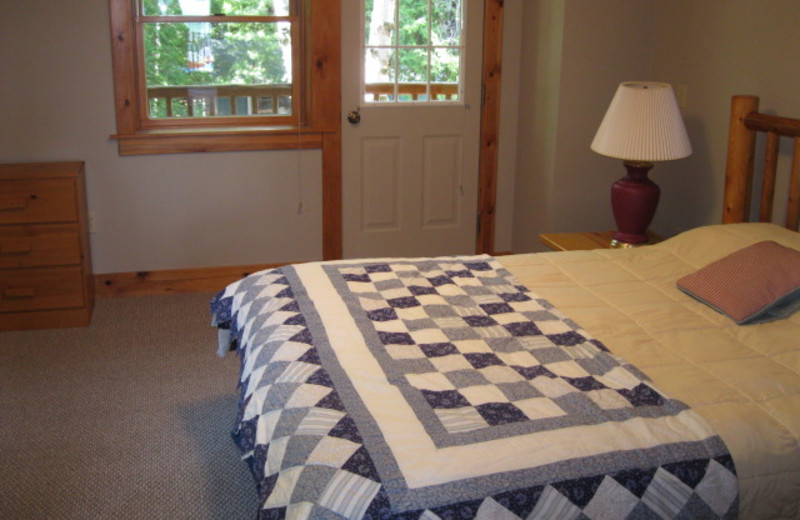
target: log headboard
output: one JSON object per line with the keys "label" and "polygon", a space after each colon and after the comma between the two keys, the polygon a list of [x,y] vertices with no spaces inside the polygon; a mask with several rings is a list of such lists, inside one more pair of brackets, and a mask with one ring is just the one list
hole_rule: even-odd
{"label": "log headboard", "polygon": [[765,145],[761,193],[758,209],[758,220],[762,222],[773,222],[773,205],[780,139],[782,137],[789,137],[793,139],[793,153],[792,157],[787,210],[784,227],[797,231],[800,223],[800,119],[796,119],[759,113],[759,98],[755,96],[739,95],[732,97],[730,120],[724,203],[722,223],[749,222],[754,172],[754,164],[757,132],[765,133]]}

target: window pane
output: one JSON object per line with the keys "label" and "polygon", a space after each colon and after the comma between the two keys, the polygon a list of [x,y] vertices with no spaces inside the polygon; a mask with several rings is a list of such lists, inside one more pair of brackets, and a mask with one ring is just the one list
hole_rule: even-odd
{"label": "window pane", "polygon": [[387,46],[396,44],[395,0],[366,0],[365,4],[365,45],[372,46]]}
{"label": "window pane", "polygon": [[189,115],[188,108],[188,101],[184,98],[173,98],[171,103],[172,109],[172,115],[179,117],[185,117]]}
{"label": "window pane", "polygon": [[424,83],[428,81],[428,54],[425,49],[399,49],[398,83]]}
{"label": "window pane", "polygon": [[428,2],[420,0],[399,0],[399,45],[404,46],[412,46],[427,45],[429,41],[429,28],[428,17],[429,15]]}
{"label": "window pane", "polygon": [[394,100],[394,89],[396,65],[396,59],[395,50],[390,48],[367,48],[365,52],[365,101],[389,101]]}
{"label": "window pane", "polygon": [[149,114],[151,114],[151,117],[167,117],[167,102],[165,98],[153,98],[149,100]]}
{"label": "window pane", "polygon": [[460,99],[459,88],[460,50],[456,48],[434,48],[432,52],[431,61],[431,80],[432,100],[437,101],[456,101]]}
{"label": "window pane", "polygon": [[432,0],[431,4],[432,18],[432,33],[433,45],[441,45],[458,46],[460,41],[461,23],[461,15],[462,11],[461,4],[462,0]]}
{"label": "window pane", "polygon": [[395,50],[390,48],[369,48],[365,50],[365,61],[367,64],[365,78],[367,83],[395,82]]}
{"label": "window pane", "polygon": [[[165,117],[176,116],[207,117],[227,114],[236,106],[236,115],[286,115],[283,110],[262,110],[258,108],[244,112],[238,110],[239,102],[230,100],[243,96],[254,99],[250,106],[257,107],[262,105],[262,98],[269,99],[270,106],[279,107],[278,96],[292,97],[292,81],[291,23],[204,23],[144,23],[146,81],[151,110],[150,117]],[[172,101],[173,110],[166,115],[163,107],[170,106],[170,100],[185,99],[186,108],[178,111]],[[228,99],[223,105],[216,102],[216,97]],[[218,105],[226,107],[218,111]]]}
{"label": "window pane", "polygon": [[256,16],[290,16],[290,0],[142,0],[142,12],[148,16],[206,16],[218,14],[233,16],[243,16],[247,15]]}
{"label": "window pane", "polygon": [[457,48],[434,48],[432,51],[431,64],[431,81],[435,83],[445,82],[448,83],[458,83],[460,60],[460,50]]}
{"label": "window pane", "polygon": [[228,116],[233,115],[232,108],[232,99],[229,97],[217,97],[216,100],[216,111],[217,115],[224,116]]}
{"label": "window pane", "polygon": [[427,94],[428,72],[428,52],[424,49],[399,49],[398,60],[399,60],[398,73],[398,101],[402,102],[417,101],[426,101],[430,99]]}

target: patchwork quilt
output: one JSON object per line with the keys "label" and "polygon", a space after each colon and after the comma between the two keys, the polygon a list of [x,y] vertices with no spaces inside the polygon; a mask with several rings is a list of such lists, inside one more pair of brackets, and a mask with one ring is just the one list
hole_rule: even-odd
{"label": "patchwork quilt", "polygon": [[215,324],[222,329],[221,346],[235,345],[241,360],[239,415],[232,435],[256,479],[260,500],[259,518],[435,519],[458,518],[515,519],[736,518],[738,498],[736,472],[726,447],[705,421],[683,403],[665,396],[645,375],[612,352],[542,298],[518,283],[495,259],[486,256],[417,259],[387,259],[299,264],[257,273],[227,287],[210,302]]}

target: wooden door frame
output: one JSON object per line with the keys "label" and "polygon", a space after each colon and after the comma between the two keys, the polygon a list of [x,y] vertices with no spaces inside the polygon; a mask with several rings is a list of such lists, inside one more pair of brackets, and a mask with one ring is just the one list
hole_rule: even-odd
{"label": "wooden door frame", "polygon": [[[323,110],[325,119],[331,123],[335,117],[340,121],[336,131],[324,134],[322,149],[322,207],[323,260],[341,259],[343,255],[342,174],[341,127],[343,123],[341,115],[341,21],[340,0],[326,0],[327,15],[319,27],[311,27],[312,41],[318,42],[311,50],[311,73],[324,77],[325,92],[312,98],[324,97],[327,101]],[[481,110],[477,220],[476,253],[492,254],[494,250],[500,108],[501,72],[503,28],[503,0],[484,0],[482,79],[483,96]]]}
{"label": "wooden door frame", "polygon": [[502,58],[503,24],[503,0],[484,0],[484,9],[482,83],[483,93],[480,136],[478,195],[478,226],[476,240],[476,254],[494,254],[494,249],[498,165]]}

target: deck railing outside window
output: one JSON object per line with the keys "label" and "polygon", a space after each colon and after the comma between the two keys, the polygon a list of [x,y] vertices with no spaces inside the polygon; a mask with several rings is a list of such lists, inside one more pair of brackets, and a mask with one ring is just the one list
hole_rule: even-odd
{"label": "deck railing outside window", "polygon": [[291,113],[292,85],[225,85],[223,86],[184,86],[152,87],[148,88],[148,99],[151,118],[231,116],[267,115],[285,115]]}
{"label": "deck railing outside window", "polygon": [[[426,83],[401,83],[397,85],[399,101],[420,101],[427,100],[428,92],[426,91],[427,87]],[[437,101],[457,101],[459,98],[458,93],[459,87],[458,83],[430,83],[430,100]],[[380,101],[390,99],[394,96],[394,91],[395,85],[392,83],[367,83],[365,86],[367,101],[379,102]]]}
{"label": "deck railing outside window", "polygon": [[[225,85],[223,86],[205,86],[199,87],[187,86],[151,87],[147,90],[151,118],[193,117],[268,115],[285,115],[291,112],[292,85]],[[433,100],[458,101],[458,84],[448,83],[430,84],[430,94]],[[425,84],[410,84],[398,84],[398,96],[401,101],[423,101],[427,95]],[[368,101],[378,101],[394,96],[394,84],[388,83],[366,84],[367,95],[372,97]]]}

